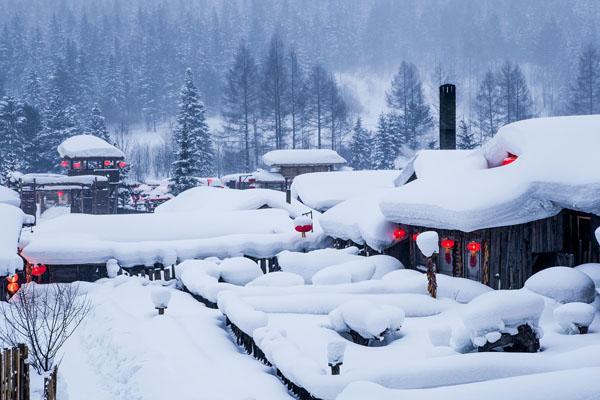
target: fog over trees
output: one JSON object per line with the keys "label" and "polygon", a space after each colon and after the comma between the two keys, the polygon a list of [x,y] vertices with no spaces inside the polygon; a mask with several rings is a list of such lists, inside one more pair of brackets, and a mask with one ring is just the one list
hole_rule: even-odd
{"label": "fog over trees", "polygon": [[[492,136],[501,125],[533,116],[596,113],[600,111],[600,37],[596,27],[600,14],[600,2],[592,0],[311,0],[296,1],[284,0],[0,0],[0,140],[3,144],[0,166],[2,176],[14,169],[42,171],[56,168],[55,145],[72,134],[90,130],[103,137],[108,129],[112,139],[125,147],[134,165],[136,157],[145,166],[132,166],[135,177],[163,176],[172,170],[176,128],[186,70],[190,68],[211,130],[214,164],[200,169],[217,173],[250,171],[260,165],[260,155],[273,148],[334,148],[363,167],[392,167],[393,158],[424,147],[436,147],[434,134],[437,123],[437,87],[444,82],[456,83],[462,134],[470,148]],[[387,87],[375,96],[348,83],[354,80],[386,79]],[[162,141],[151,146],[130,132],[159,132]],[[369,166],[366,157],[351,154],[351,149],[368,149],[374,153]],[[35,150],[36,156],[17,162],[26,149]],[[381,117],[367,122],[365,112]],[[375,132],[362,132],[363,127],[372,128]],[[26,145],[13,145],[26,138]],[[363,116],[362,123],[357,127],[357,118]]]}

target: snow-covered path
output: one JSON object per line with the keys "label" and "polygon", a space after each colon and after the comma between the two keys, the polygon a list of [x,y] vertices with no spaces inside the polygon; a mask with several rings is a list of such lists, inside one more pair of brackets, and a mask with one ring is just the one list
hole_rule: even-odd
{"label": "snow-covered path", "polygon": [[233,400],[265,399],[274,400],[291,398],[279,380],[271,374],[269,369],[240,351],[222,328],[223,323],[221,314],[217,311],[206,308],[185,293],[173,289],[169,307],[164,316],[158,316],[150,299],[151,285],[144,286],[138,278],[120,278],[93,284],[84,284],[94,305],[93,311],[65,346],[64,358],[60,367],[61,377],[66,384],[70,399],[103,400],[157,400],[180,399]]}

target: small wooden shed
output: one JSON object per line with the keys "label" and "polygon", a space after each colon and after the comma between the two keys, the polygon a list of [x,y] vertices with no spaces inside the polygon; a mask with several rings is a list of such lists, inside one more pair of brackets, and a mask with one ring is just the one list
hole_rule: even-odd
{"label": "small wooden shed", "polygon": [[274,172],[279,173],[286,181],[291,182],[296,176],[307,173],[316,172],[324,172],[336,170],[346,164],[346,160],[333,150],[327,149],[286,149],[284,150],[273,150],[263,155],[263,162]]}

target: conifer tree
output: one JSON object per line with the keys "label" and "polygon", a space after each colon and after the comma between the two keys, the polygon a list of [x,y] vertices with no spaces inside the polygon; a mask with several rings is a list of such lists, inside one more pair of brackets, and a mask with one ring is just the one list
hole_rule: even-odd
{"label": "conifer tree", "polygon": [[43,104],[43,100],[41,84],[38,76],[36,72],[32,68],[27,75],[24,87],[24,100],[29,104],[34,107],[38,109],[42,108]]}
{"label": "conifer tree", "polygon": [[96,102],[92,108],[91,113],[88,124],[88,129],[89,133],[102,139],[111,144],[111,139],[106,125],[105,118],[103,117],[98,104]]}
{"label": "conifer tree", "polygon": [[462,118],[459,123],[457,137],[457,143],[459,149],[473,149],[480,144],[477,140],[473,131],[470,125]]}
{"label": "conifer tree", "polygon": [[353,129],[353,133],[352,140],[350,144],[350,166],[357,170],[362,170],[371,168],[372,162],[371,158],[373,141],[368,130],[363,127],[361,117],[357,118],[357,119]]}
{"label": "conifer tree", "polygon": [[600,113],[600,55],[593,44],[589,44],[583,51],[579,59],[577,75],[570,89],[569,103],[567,109],[570,114],[593,114]]}
{"label": "conifer tree", "polygon": [[25,163],[25,145],[22,133],[22,126],[25,121],[25,118],[22,103],[13,97],[5,97],[0,100],[0,184],[5,184],[11,172],[21,170]]}
{"label": "conifer tree", "polygon": [[475,112],[477,116],[477,123],[480,134],[480,141],[484,141],[495,135],[501,123],[501,118],[499,106],[499,92],[495,77],[492,71],[487,71],[479,87],[475,102]]}
{"label": "conifer tree", "polygon": [[193,81],[192,72],[188,67],[185,74],[185,81],[180,94],[179,110],[175,132],[176,149],[177,153],[172,169],[173,185],[173,193],[178,194],[197,185],[195,177],[200,176],[206,177],[211,175],[213,170],[213,150],[209,131],[205,119],[205,110]]}
{"label": "conifer tree", "polygon": [[373,167],[376,169],[394,169],[394,162],[397,154],[396,149],[396,144],[394,138],[394,134],[391,130],[388,116],[382,113],[379,117],[375,138],[375,142],[373,154]]}

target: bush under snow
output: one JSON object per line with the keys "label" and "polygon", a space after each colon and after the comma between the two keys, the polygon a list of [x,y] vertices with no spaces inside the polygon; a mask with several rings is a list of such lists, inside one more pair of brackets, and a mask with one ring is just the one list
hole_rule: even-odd
{"label": "bush under snow", "polygon": [[458,336],[467,335],[475,347],[482,347],[488,342],[493,343],[500,339],[502,333],[506,333],[510,335],[516,335],[520,325],[529,325],[539,339],[541,332],[538,324],[544,307],[544,302],[543,298],[533,293],[522,290],[498,290],[485,293],[472,300],[464,309],[462,315],[462,320],[465,329],[454,329],[452,340],[464,346],[465,339]]}
{"label": "bush under snow", "polygon": [[541,271],[530,277],[525,283],[525,287],[534,292],[553,299],[558,302],[563,303],[578,302],[589,303],[593,302],[596,295],[594,281],[586,274],[576,269],[567,267],[558,266],[549,268]]}
{"label": "bush under snow", "polygon": [[294,273],[281,271],[276,271],[278,272],[274,272],[262,275],[251,281],[245,286],[258,286],[279,287],[283,287],[304,285],[305,281],[300,275]]}
{"label": "bush under snow", "polygon": [[[363,257],[350,261],[335,265],[329,266],[316,273],[312,278],[312,282],[315,284],[330,284],[332,275],[340,277],[344,275],[339,273],[346,272],[350,274],[351,278],[351,282],[357,282],[369,280],[375,272],[375,265],[368,257]],[[332,283],[348,283],[345,279],[341,281]]]}
{"label": "bush under snow", "polygon": [[405,315],[403,310],[398,307],[386,305],[379,306],[368,301],[360,300],[351,300],[341,305],[329,313],[329,320],[332,328],[339,333],[349,332],[354,331],[364,339],[368,340],[372,339],[383,340],[385,334],[397,334],[401,328]]}
{"label": "bush under snow", "polygon": [[[593,306],[587,303],[573,302],[557,307],[554,311],[554,317],[557,322],[566,333],[573,334],[585,333],[595,317],[595,310]],[[583,333],[580,328],[584,328]]]}
{"label": "bush under snow", "polygon": [[262,271],[256,262],[246,257],[234,257],[226,259],[220,264],[221,278],[226,282],[236,285],[243,286],[247,284],[262,275]]}

